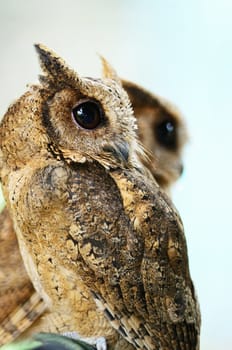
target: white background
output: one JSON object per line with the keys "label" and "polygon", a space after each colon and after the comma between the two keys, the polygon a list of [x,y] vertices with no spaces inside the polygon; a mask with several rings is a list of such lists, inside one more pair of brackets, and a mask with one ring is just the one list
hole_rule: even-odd
{"label": "white background", "polygon": [[185,225],[189,251],[191,270],[199,296],[202,313],[202,350],[232,350],[232,302],[231,259],[232,255],[231,202],[231,168],[232,104],[231,82],[232,78],[232,1],[220,0],[140,0],[100,0],[96,1],[84,0],[20,0],[0,0],[0,115],[3,115],[10,103],[24,92],[26,84],[35,82],[39,69],[32,43],[41,42],[52,48],[60,54],[82,75],[93,76],[100,76],[100,63],[96,53],[100,53],[108,59],[121,76],[136,82],[171,100],[182,110],[188,123],[191,140],[185,155],[185,173],[173,192],[174,201],[182,216]]}

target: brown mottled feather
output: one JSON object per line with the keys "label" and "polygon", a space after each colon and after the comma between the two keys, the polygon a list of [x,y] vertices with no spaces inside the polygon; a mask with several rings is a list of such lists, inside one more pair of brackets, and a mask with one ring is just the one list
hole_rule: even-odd
{"label": "brown mottled feather", "polygon": [[41,298],[34,290],[34,288],[27,274],[20,254],[16,237],[14,230],[12,221],[6,208],[0,213],[0,285],[0,345],[13,340],[21,334],[25,330],[31,326],[34,322],[44,311],[44,304]]}
{"label": "brown mottled feather", "polygon": [[9,216],[6,207],[0,215],[0,257],[1,255],[0,264],[0,322],[2,322],[15,307],[19,304],[24,302],[33,289],[32,285],[28,279],[23,263],[19,254],[18,246],[15,235],[12,221]]}

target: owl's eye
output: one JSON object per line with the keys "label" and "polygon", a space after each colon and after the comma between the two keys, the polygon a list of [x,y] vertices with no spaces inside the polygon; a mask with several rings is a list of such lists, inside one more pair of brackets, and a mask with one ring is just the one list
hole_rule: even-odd
{"label": "owl's eye", "polygon": [[102,122],[103,118],[103,114],[102,110],[100,106],[97,102],[89,100],[87,100],[81,102],[75,106],[72,110],[72,115],[75,122],[80,126],[85,129],[94,129]]}
{"label": "owl's eye", "polygon": [[175,149],[177,145],[177,141],[176,128],[175,122],[172,120],[169,119],[162,122],[155,127],[155,133],[159,143],[165,147],[169,149]]}

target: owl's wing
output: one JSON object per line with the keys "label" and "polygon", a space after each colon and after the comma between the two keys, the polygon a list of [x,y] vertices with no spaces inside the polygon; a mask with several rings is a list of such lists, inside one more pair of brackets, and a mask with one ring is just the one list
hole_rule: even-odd
{"label": "owl's wing", "polygon": [[10,217],[9,211],[5,208],[0,214],[0,257],[1,255],[0,264],[0,322],[20,303],[26,300],[28,295],[31,291],[32,287],[24,267],[19,250],[16,235],[14,231],[13,223]]}
{"label": "owl's wing", "polygon": [[[110,174],[121,194],[118,194],[114,184],[110,185],[108,199],[101,198],[101,223],[95,218],[95,229],[91,230],[90,236],[86,233],[79,222],[79,234],[78,238],[82,260],[79,271],[83,279],[88,285],[97,304],[120,334],[138,349],[189,350],[198,350],[199,322],[199,312],[189,271],[186,244],[181,220],[170,202],[155,184],[149,184],[145,182],[141,174],[129,172],[122,173],[115,171]],[[102,180],[102,193],[107,193],[107,189],[104,185],[106,181]],[[84,216],[82,211],[82,219],[85,220]],[[122,205],[118,204],[121,199]]]}
{"label": "owl's wing", "polygon": [[0,346],[11,342],[17,338],[31,326],[44,312],[46,308],[46,305],[37,292],[31,290],[31,293],[25,301],[21,303],[10,312],[4,319],[0,324]]}
{"label": "owl's wing", "polygon": [[8,210],[5,208],[0,214],[0,272],[0,346],[15,339],[24,331],[30,327],[34,322],[45,310],[45,305],[38,294],[35,291],[27,274],[20,254],[16,236],[11,218]]}

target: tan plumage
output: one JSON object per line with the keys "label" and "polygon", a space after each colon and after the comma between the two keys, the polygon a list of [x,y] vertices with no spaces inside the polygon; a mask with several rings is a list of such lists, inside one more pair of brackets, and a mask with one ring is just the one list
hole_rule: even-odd
{"label": "tan plumage", "polygon": [[[10,107],[2,122],[0,132],[0,167],[4,193],[15,227],[25,265],[35,288],[47,305],[47,314],[40,322],[39,329],[62,332],[75,330],[85,337],[106,336],[110,347],[114,345],[120,334],[136,348],[157,349],[197,349],[199,330],[199,314],[189,273],[186,247],[181,222],[172,204],[144,169],[139,160],[144,155],[136,139],[136,125],[127,95],[115,77],[114,70],[112,80],[109,73],[102,80],[82,79],[53,53],[41,45],[37,47],[45,76],[41,78],[42,86],[35,86]],[[92,130],[81,127],[73,113],[80,107],[97,108],[100,121]],[[97,311],[94,300],[99,307]]]}

